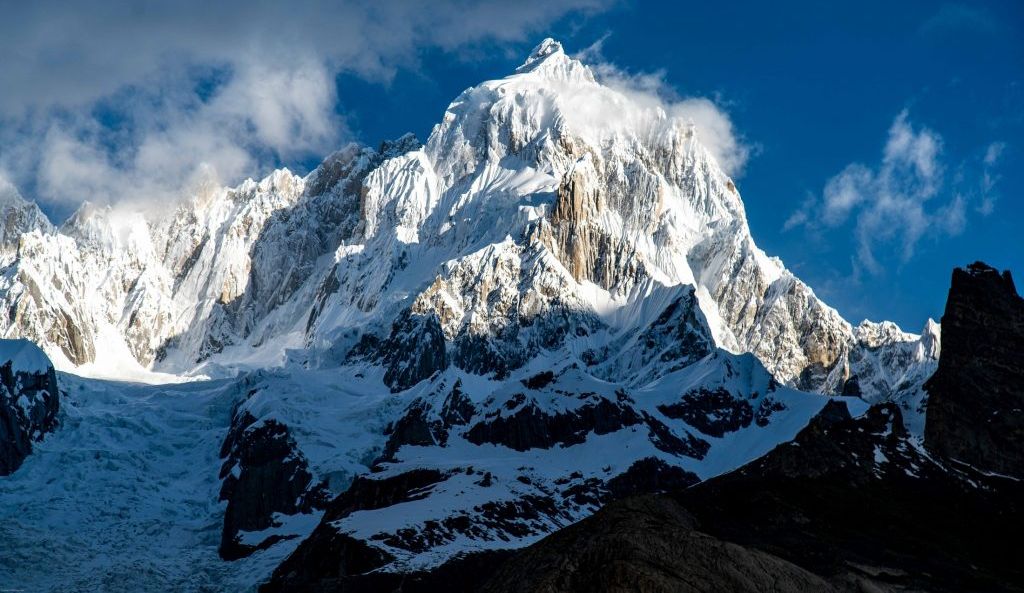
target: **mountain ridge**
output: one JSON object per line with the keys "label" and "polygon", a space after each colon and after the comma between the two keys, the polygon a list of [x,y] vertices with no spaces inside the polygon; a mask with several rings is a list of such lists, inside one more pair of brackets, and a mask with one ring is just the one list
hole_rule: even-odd
{"label": "mountain ridge", "polygon": [[[543,41],[512,76],[473,87],[456,98],[422,150],[409,135],[374,151],[352,145],[330,156],[303,179],[284,169],[234,188],[208,188],[179,206],[168,221],[148,220],[142,214],[84,206],[58,230],[43,224],[6,267],[5,301],[20,312],[1,329],[7,335],[38,340],[62,369],[95,363],[97,344],[110,337],[142,367],[174,374],[214,373],[283,362],[285,348],[333,348],[340,329],[385,323],[395,313],[381,310],[371,297],[354,295],[342,285],[356,260],[362,282],[377,276],[379,284],[403,271],[395,252],[420,247],[420,233],[462,245],[500,245],[502,236],[478,233],[489,224],[482,207],[501,208],[500,219],[512,223],[514,250],[539,245],[571,273],[579,295],[596,283],[598,296],[569,305],[580,309],[617,308],[645,283],[694,283],[718,344],[734,352],[754,351],[781,380],[808,389],[839,393],[855,371],[848,360],[860,346],[856,331],[807,287],[753,244],[736,188],[699,141],[692,124],[666,113],[663,107],[639,105],[598,81],[589,67],[567,55],[556,40]],[[98,288],[106,298],[82,311],[51,296],[60,291],[32,278],[32,265],[69,258],[52,251],[75,252],[83,270],[95,270],[96,278],[80,282],[82,294]],[[275,277],[288,236],[302,236],[299,263],[286,278]],[[234,344],[263,352],[260,363],[247,365],[244,353],[224,354]],[[615,107],[627,115],[597,125],[581,104],[597,115]],[[446,260],[427,240],[425,265],[432,268]],[[871,381],[860,381],[862,396],[886,397]],[[508,193],[542,199],[537,205],[499,198]],[[76,284],[53,269],[43,269],[62,287]],[[340,284],[348,303],[331,303],[331,288]],[[395,194],[394,183],[421,184],[413,193]],[[335,271],[317,265],[335,251]],[[400,293],[417,292],[430,280],[420,279]],[[912,334],[889,337],[887,344],[912,341]],[[382,225],[397,229],[392,241],[381,235]],[[316,217],[318,224],[301,224],[299,212]],[[383,262],[365,264],[367,248]],[[450,220],[439,220],[442,197]],[[38,298],[22,298],[37,283]],[[331,322],[323,322],[323,309],[331,309]],[[572,99],[575,110],[559,104]]]}

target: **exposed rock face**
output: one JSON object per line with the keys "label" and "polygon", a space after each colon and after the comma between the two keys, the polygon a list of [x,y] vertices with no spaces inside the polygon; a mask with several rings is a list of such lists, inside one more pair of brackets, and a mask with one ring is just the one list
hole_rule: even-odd
{"label": "exposed rock face", "polygon": [[410,445],[419,446],[446,445],[451,428],[468,424],[475,414],[475,406],[463,391],[461,381],[456,381],[438,413],[435,414],[429,401],[420,398],[409,405],[404,415],[388,428],[389,437],[384,449],[383,460],[393,460],[396,452],[403,446]]}
{"label": "exposed rock face", "polygon": [[260,532],[275,526],[275,514],[294,515],[298,513],[308,513],[326,503],[326,491],[314,483],[305,459],[290,436],[287,427],[273,420],[259,421],[245,411],[235,415],[231,429],[222,447],[221,456],[225,458],[220,476],[223,481],[219,499],[227,501],[220,550],[221,557],[227,560],[239,559],[288,537],[294,536],[273,534],[243,541],[242,532]]}
{"label": "exposed rock face", "polygon": [[349,359],[364,358],[380,363],[385,369],[383,380],[394,392],[403,391],[443,370],[448,367],[448,357],[445,338],[437,319],[433,314],[419,315],[406,311],[395,321],[387,338],[381,340],[370,334],[366,335],[349,354]]}
{"label": "exposed rock face", "polygon": [[[330,525],[358,511],[384,508],[430,497],[430,489],[454,477],[431,470],[414,470],[384,479],[358,478],[347,492],[332,501],[322,523],[276,571],[270,582],[260,589],[265,593],[280,591],[332,591],[389,592],[400,586],[402,591],[477,591],[498,563],[511,554],[505,551],[487,551],[456,557],[429,571],[410,571],[399,574],[378,570],[395,559],[388,553],[337,531]],[[466,530],[492,530],[505,529],[512,534],[521,522],[548,516],[569,520],[570,514],[563,515],[554,501],[541,496],[530,496],[514,501],[482,504],[477,510],[478,516],[471,521],[466,517],[452,518],[438,522],[427,535],[411,529],[378,538],[390,546],[421,550],[429,547],[431,539]],[[695,475],[650,457],[637,462],[626,472],[612,480],[603,488],[597,483],[573,490],[571,495],[602,503],[640,493],[661,492],[690,485],[699,481]]]}
{"label": "exposed rock face", "polygon": [[592,432],[598,435],[605,434],[642,423],[640,415],[630,406],[601,399],[593,403],[587,403],[570,412],[549,414],[534,402],[520,404],[516,401],[526,402],[526,394],[518,394],[520,398],[509,400],[515,412],[481,421],[470,428],[466,435],[468,441],[478,444],[487,443],[500,444],[515,450],[522,451],[534,448],[549,448],[557,444],[568,445],[579,444]]}
{"label": "exposed rock face", "polygon": [[607,289],[627,290],[643,276],[642,259],[638,257],[635,247],[621,237],[614,237],[595,219],[609,208],[604,199],[599,175],[589,158],[584,157],[566,173],[559,187],[550,222],[553,236],[549,239],[551,246],[572,274],[576,281],[590,281]]}
{"label": "exposed rock face", "polygon": [[662,375],[685,367],[710,354],[716,345],[693,288],[687,286],[678,291],[679,295],[671,300],[654,320],[643,329],[635,332],[625,332],[622,337],[598,351],[587,351],[583,357],[587,364],[594,367],[594,373],[615,381],[627,381],[634,384],[646,384]]}
{"label": "exposed rock face", "polygon": [[681,419],[710,436],[720,437],[727,433],[749,426],[754,416],[753,408],[748,402],[734,399],[728,391],[720,389],[713,391],[701,388],[683,395],[680,402],[661,406],[660,410],[668,417]]}
{"label": "exposed rock face", "polygon": [[392,478],[380,480],[376,479],[357,478],[347,491],[331,502],[320,525],[275,572],[272,581],[261,591],[314,591],[347,590],[343,587],[347,577],[369,573],[383,566],[393,559],[391,555],[367,543],[338,532],[329,524],[360,510],[381,508],[403,502],[425,498],[429,487],[448,477],[434,469],[408,472]]}
{"label": "exposed rock face", "polygon": [[33,443],[40,440],[56,427],[60,395],[53,366],[45,355],[34,343],[23,340],[0,340],[0,476],[9,475],[19,468],[25,459],[31,452]]}
{"label": "exposed rock face", "polygon": [[943,350],[936,373],[925,385],[929,397],[925,431],[925,442],[929,450],[953,460],[968,464],[980,470],[1024,478],[1024,300],[1018,295],[1009,271],[1002,273],[978,261],[964,269],[954,269],[943,321]]}

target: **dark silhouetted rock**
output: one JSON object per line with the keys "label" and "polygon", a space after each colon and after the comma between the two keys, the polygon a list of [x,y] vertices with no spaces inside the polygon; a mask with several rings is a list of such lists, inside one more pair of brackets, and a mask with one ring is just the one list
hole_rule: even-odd
{"label": "dark silhouetted rock", "polygon": [[942,322],[942,350],[937,371],[924,386],[929,395],[925,428],[925,442],[930,451],[982,470],[1024,478],[1024,300],[1018,295],[1009,271],[1001,273],[983,263],[975,263],[964,269],[955,269]]}
{"label": "dark silhouetted rock", "polygon": [[834,590],[826,581],[788,562],[760,551],[749,549],[716,539],[696,530],[696,522],[683,507],[668,496],[644,496],[609,505],[591,517],[560,531],[517,554],[501,565],[480,591],[488,593],[628,593],[671,593],[737,591],[759,591],[793,592]]}
{"label": "dark silhouetted rock", "polygon": [[875,404],[861,417],[852,419],[842,402],[832,401],[791,443],[780,445],[769,454],[732,473],[708,481],[676,494],[677,499],[697,520],[702,529],[715,537],[776,555],[839,584],[897,590],[951,591],[1008,591],[1024,589],[1024,572],[1017,558],[1019,549],[1015,542],[1024,526],[1024,489],[1020,483],[945,464],[924,454],[906,433],[898,404]]}
{"label": "dark silhouetted rock", "polygon": [[612,499],[619,499],[634,495],[641,494],[673,491],[688,487],[699,482],[699,478],[696,474],[668,464],[659,459],[651,458],[644,458],[635,462],[623,473],[609,480],[606,485]]}
{"label": "dark silhouetted rock", "polygon": [[488,593],[525,592],[559,593],[745,591],[1024,591],[1024,572],[1018,560],[1024,490],[1019,482],[944,465],[921,452],[907,436],[897,404],[874,405],[862,417],[852,418],[844,402],[832,400],[795,439],[734,472],[670,494],[629,498],[606,506],[595,515],[550,536],[504,561],[480,590]]}

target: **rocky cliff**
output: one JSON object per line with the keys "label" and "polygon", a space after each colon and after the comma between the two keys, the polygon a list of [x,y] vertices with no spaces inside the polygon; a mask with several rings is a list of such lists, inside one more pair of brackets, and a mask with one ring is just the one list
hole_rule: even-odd
{"label": "rocky cliff", "polygon": [[56,427],[60,396],[55,371],[49,360],[37,346],[26,340],[0,340],[0,476],[8,475],[17,470],[32,450],[33,443],[40,440]]}
{"label": "rocky cliff", "polygon": [[978,262],[964,268],[954,270],[943,321],[944,347],[936,373],[924,385],[929,395],[924,444],[937,454],[974,467],[979,470],[1024,478],[1024,300],[1018,295],[1009,271],[1002,272]]}

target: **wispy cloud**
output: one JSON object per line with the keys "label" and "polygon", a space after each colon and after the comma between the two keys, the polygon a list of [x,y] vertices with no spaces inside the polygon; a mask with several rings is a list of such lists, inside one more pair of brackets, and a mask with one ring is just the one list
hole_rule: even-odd
{"label": "wispy cloud", "polygon": [[962,232],[967,224],[967,205],[970,197],[980,200],[979,210],[991,212],[993,191],[998,178],[993,171],[1004,145],[994,142],[981,160],[983,167],[979,196],[970,196],[961,178],[944,191],[947,167],[943,160],[943,140],[937,132],[926,127],[917,127],[910,121],[909,112],[905,109],[895,119],[889,129],[880,161],[874,166],[853,162],[827,181],[820,196],[810,196],[785,222],[784,231],[802,227],[814,233],[837,228],[852,222],[857,247],[855,264],[875,275],[883,270],[878,255],[880,249],[895,248],[900,261],[908,262],[923,237],[953,236]]}
{"label": "wispy cloud", "polygon": [[990,215],[994,210],[998,195],[996,187],[1001,177],[997,171],[997,167],[1007,146],[1005,142],[997,141],[992,143],[986,148],[983,160],[983,168],[980,186],[981,196],[980,204],[977,208],[978,212],[984,216]]}
{"label": "wispy cloud", "polygon": [[736,177],[741,176],[746,163],[755,150],[737,131],[729,115],[718,101],[703,97],[684,95],[667,81],[665,71],[643,72],[631,72],[623,69],[607,60],[603,54],[603,47],[610,34],[606,34],[573,56],[587,64],[601,83],[629,97],[632,104],[647,108],[660,108],[671,117],[692,122],[701,142],[715,157],[721,167],[730,175]]}

